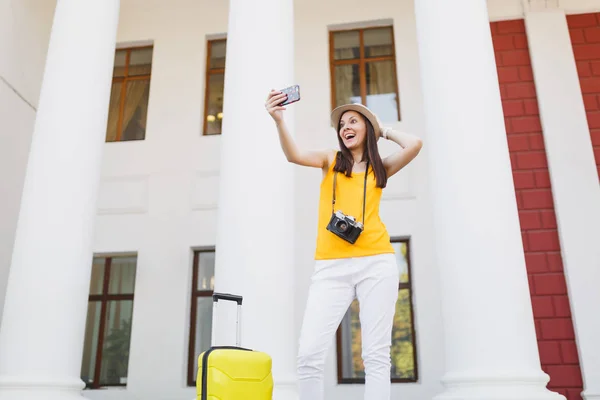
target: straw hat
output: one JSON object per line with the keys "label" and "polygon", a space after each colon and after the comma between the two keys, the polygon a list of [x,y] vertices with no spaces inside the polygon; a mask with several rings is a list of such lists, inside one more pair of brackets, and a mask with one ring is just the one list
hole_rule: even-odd
{"label": "straw hat", "polygon": [[380,126],[375,114],[365,106],[361,104],[347,104],[338,107],[334,109],[331,113],[331,123],[333,128],[337,130],[340,119],[344,112],[349,111],[355,111],[360,113],[366,117],[371,123],[375,131],[376,135],[381,132],[382,126]]}

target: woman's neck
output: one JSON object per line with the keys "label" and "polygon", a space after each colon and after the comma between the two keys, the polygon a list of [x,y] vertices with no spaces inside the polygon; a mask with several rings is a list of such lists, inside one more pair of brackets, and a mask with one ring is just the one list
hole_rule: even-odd
{"label": "woman's neck", "polygon": [[363,160],[364,152],[361,150],[351,150],[351,154],[353,158],[354,163],[357,164],[361,163]]}

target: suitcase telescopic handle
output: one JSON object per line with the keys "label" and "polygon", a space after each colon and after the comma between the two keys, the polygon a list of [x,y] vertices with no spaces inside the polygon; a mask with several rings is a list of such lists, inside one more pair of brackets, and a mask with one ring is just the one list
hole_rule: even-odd
{"label": "suitcase telescopic handle", "polygon": [[243,298],[242,296],[224,293],[214,293],[212,297],[213,297],[213,302],[217,302],[220,300],[233,301],[237,303],[240,307],[242,304]]}
{"label": "suitcase telescopic handle", "polygon": [[[215,307],[219,300],[223,300],[235,302],[237,303],[236,331],[236,346],[241,347],[241,314],[242,302],[243,298],[242,296],[225,293],[220,293],[214,292],[212,298],[213,296],[213,308]],[[213,343],[210,345],[214,346],[215,332],[213,329],[213,333],[211,341]]]}

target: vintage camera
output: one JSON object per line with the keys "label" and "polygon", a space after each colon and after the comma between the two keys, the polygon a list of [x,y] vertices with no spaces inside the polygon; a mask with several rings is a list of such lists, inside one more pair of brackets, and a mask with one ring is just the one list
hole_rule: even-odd
{"label": "vintage camera", "polygon": [[354,244],[364,229],[362,222],[356,221],[354,217],[345,215],[342,211],[336,211],[332,216],[327,226],[327,230],[350,243]]}

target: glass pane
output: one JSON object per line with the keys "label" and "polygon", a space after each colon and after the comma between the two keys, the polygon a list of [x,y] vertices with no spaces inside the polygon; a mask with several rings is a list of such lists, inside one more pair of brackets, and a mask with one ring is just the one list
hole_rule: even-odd
{"label": "glass pane", "polygon": [[365,48],[365,57],[374,57],[390,55],[394,54],[392,35],[392,29],[388,27],[389,28],[371,29],[365,30],[363,39]]}
{"label": "glass pane", "polygon": [[127,76],[146,75],[151,74],[152,58],[153,52],[153,48],[144,48],[142,49],[135,49],[131,50],[130,60],[128,72]]}
{"label": "glass pane", "polygon": [[334,60],[355,59],[360,58],[360,46],[359,31],[345,31],[343,32],[338,32],[334,33],[333,37],[334,47]]}
{"label": "glass pane", "polygon": [[134,292],[136,271],[136,264],[137,260],[136,257],[113,257],[111,263],[111,267],[109,281],[109,288],[108,290],[109,294],[133,294]]}
{"label": "glass pane", "polygon": [[122,141],[135,140],[143,140],[145,136],[148,107],[150,80],[135,80],[127,82],[122,124],[123,130],[121,138]]}
{"label": "glass pane", "polygon": [[407,246],[406,242],[393,242],[392,245],[395,251],[396,255],[397,263],[400,273],[400,283],[408,283],[410,278],[409,277],[409,272],[407,254]]}
{"label": "glass pane", "polygon": [[364,366],[361,354],[361,335],[359,315],[359,304],[357,300],[354,300],[342,321],[341,325],[342,365],[342,377],[346,379],[359,378],[365,378]]}
{"label": "glass pane", "polygon": [[378,115],[382,122],[390,122],[399,120],[398,109],[397,88],[395,76],[395,65],[394,61],[383,61],[379,62],[371,62],[366,64],[367,96],[366,105]]}
{"label": "glass pane", "polygon": [[356,63],[352,65],[346,65],[336,66],[334,71],[335,75],[335,84],[336,106],[338,106],[349,103],[361,103],[359,67]]}
{"label": "glass pane", "polygon": [[109,301],[107,304],[107,309],[104,344],[102,351],[102,356],[100,382],[101,385],[113,385],[126,384],[128,367],[133,300],[121,300],[119,301]]}
{"label": "glass pane", "polygon": [[121,92],[122,82],[113,82],[111,92],[109,107],[107,129],[106,138],[106,142],[113,142],[117,140],[117,133],[118,125],[119,113],[121,98]]}
{"label": "glass pane", "polygon": [[206,126],[205,134],[220,134],[222,128],[223,112],[224,74],[210,74],[208,78],[208,102],[206,110]]}
{"label": "glass pane", "polygon": [[391,350],[392,366],[392,378],[415,379],[414,351],[414,347],[411,316],[412,312],[410,301],[410,291],[407,289],[401,289],[399,293],[394,320],[394,326],[392,334],[392,346]]}
{"label": "glass pane", "polygon": [[104,278],[105,264],[105,258],[94,258],[91,273],[91,277],[89,295],[97,295],[102,294]]}
{"label": "glass pane", "polygon": [[86,384],[88,386],[92,385],[94,377],[99,334],[101,310],[101,302],[89,302],[88,307],[86,324],[84,341],[83,356],[81,370],[81,378]]}
{"label": "glass pane", "polygon": [[113,77],[123,77],[125,76],[125,72],[126,58],[127,50],[117,50],[115,53],[114,66],[113,73]]}
{"label": "glass pane", "polygon": [[194,371],[197,371],[198,367],[198,355],[199,355],[211,346],[212,322],[212,316],[213,306],[212,297],[197,297],[196,334],[194,340],[195,345],[194,356]]}
{"label": "glass pane", "polygon": [[[414,351],[411,315],[412,311],[410,303],[410,291],[402,288],[399,292],[392,334],[391,358],[392,362],[392,378],[415,379]],[[347,379],[365,379],[364,366],[362,358],[362,342],[360,326],[358,301],[354,299],[340,326],[341,330],[342,366],[342,378]]]}
{"label": "glass pane", "polygon": [[198,273],[197,290],[208,290],[212,291],[214,288],[214,281],[215,259],[215,252],[199,252],[198,255]]}
{"label": "glass pane", "polygon": [[215,40],[210,42],[210,61],[209,68],[225,68],[226,46],[226,40]]}

